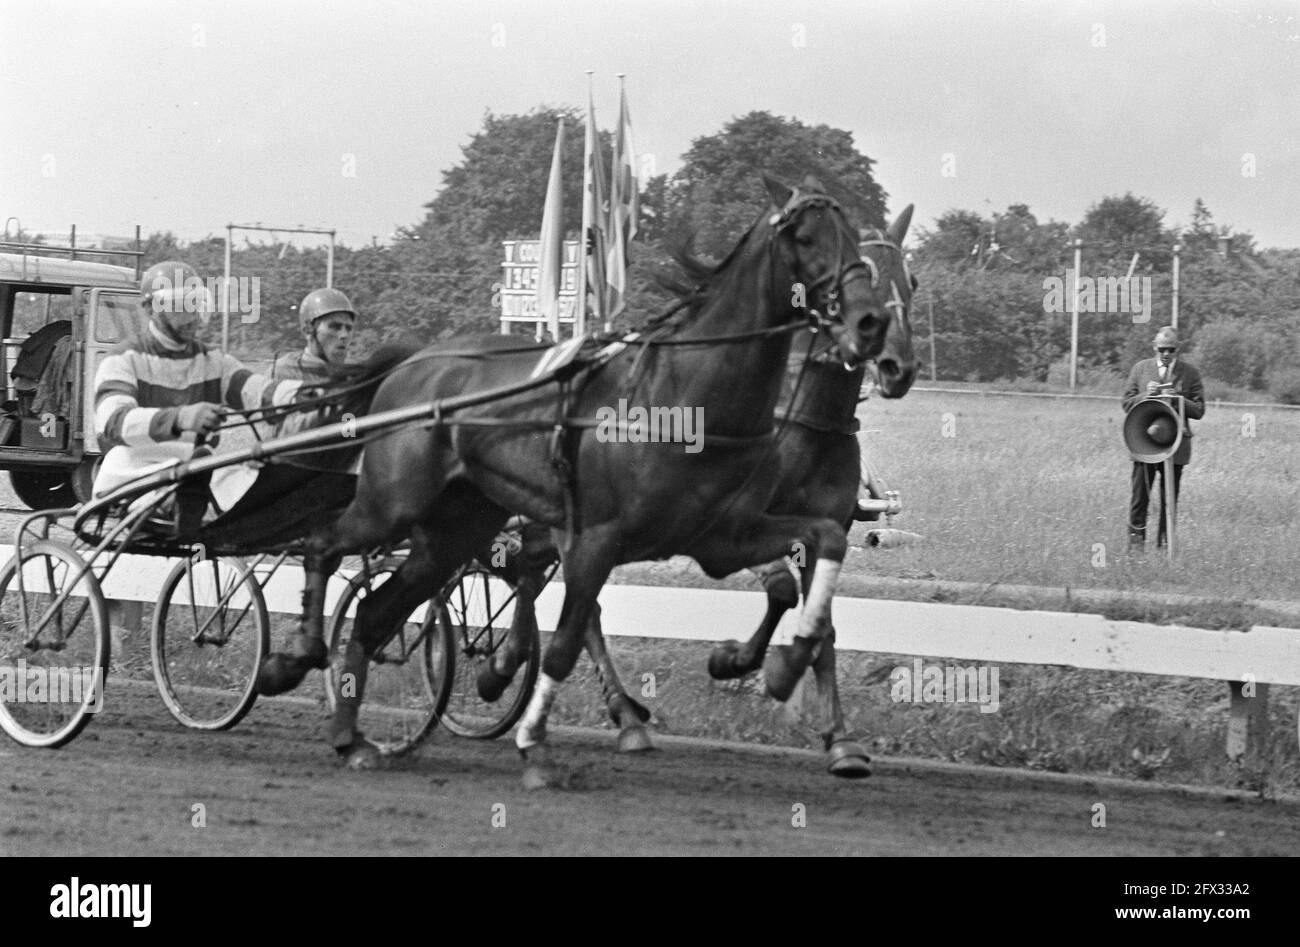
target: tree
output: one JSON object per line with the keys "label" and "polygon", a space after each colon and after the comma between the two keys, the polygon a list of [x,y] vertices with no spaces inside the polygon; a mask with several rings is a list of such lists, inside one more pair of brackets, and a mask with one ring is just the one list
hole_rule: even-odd
{"label": "tree", "polygon": [[[452,240],[465,247],[520,237],[536,236],[540,229],[558,121],[565,122],[563,197],[565,231],[576,231],[581,224],[584,134],[584,116],[573,108],[540,108],[524,115],[485,115],[483,127],[463,148],[461,162],[443,173],[443,186],[437,197],[425,205],[428,212],[415,231],[421,240]],[[601,132],[601,165],[609,166],[609,134]]]}
{"label": "tree", "polygon": [[[495,285],[501,280],[502,240],[535,238],[539,234],[558,122],[564,121],[563,173],[563,230],[573,238],[581,227],[585,116],[573,108],[540,108],[525,115],[486,115],[483,127],[462,150],[463,160],[443,174],[443,189],[428,205],[426,218],[390,248],[395,258],[401,260],[400,284],[381,299],[376,318],[386,334],[402,332],[422,334],[430,340],[453,334],[496,331],[499,316],[492,303]],[[608,168],[610,151],[608,133],[600,133],[600,162]]]}
{"label": "tree", "polygon": [[985,220],[976,212],[954,209],[946,212],[937,219],[933,231],[922,227],[918,231],[919,239],[918,256],[927,261],[940,261],[954,266],[968,263],[979,254],[988,226]]}
{"label": "tree", "polygon": [[1138,197],[1130,192],[1121,197],[1107,197],[1089,207],[1075,234],[1084,241],[1084,250],[1092,264],[1103,263],[1109,268],[1127,264],[1134,252],[1140,252],[1147,266],[1162,273],[1168,270],[1173,238],[1161,224],[1166,213],[1149,199]]}
{"label": "tree", "polygon": [[1236,386],[1257,389],[1265,389],[1269,365],[1270,338],[1261,329],[1238,320],[1221,320],[1205,326],[1196,334],[1195,362],[1208,377]]}
{"label": "tree", "polygon": [[756,111],[732,120],[717,134],[695,139],[669,185],[664,232],[670,241],[681,242],[693,237],[699,251],[718,258],[730,251],[769,200],[760,178],[764,171],[792,186],[809,174],[813,174],[844,209],[854,227],[884,227],[887,197],[872,175],[873,160],[855,149],[852,133],[824,125],[809,126],[799,121]]}

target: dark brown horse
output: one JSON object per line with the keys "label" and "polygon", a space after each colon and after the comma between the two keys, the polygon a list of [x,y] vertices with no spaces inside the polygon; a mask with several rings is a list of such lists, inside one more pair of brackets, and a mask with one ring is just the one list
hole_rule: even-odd
{"label": "dark brown horse", "polygon": [[[866,366],[844,366],[828,336],[804,331],[795,337],[777,413],[777,485],[767,513],[828,517],[849,526],[855,510],[861,476],[856,411]],[[708,666],[714,679],[737,678],[765,666],[769,694],[785,702],[811,660],[818,691],[818,722],[831,774],[851,778],[869,775],[867,753],[845,733],[835,671],[833,634],[815,645],[802,638],[768,652],[770,640],[783,615],[798,603],[800,589],[784,557],[756,569],[763,582],[769,604],[759,628],[747,642],[728,641],[715,648]],[[501,694],[524,655],[533,614],[532,598],[544,583],[544,572],[557,555],[546,530],[525,529],[522,548],[508,578],[516,588],[517,606],[509,640],[479,673],[479,695],[489,702]],[[619,751],[637,752],[653,746],[643,725],[649,713],[627,694],[604,645],[597,614],[587,635],[587,648],[595,665],[608,712],[619,729]],[[915,285],[900,250],[913,214],[910,205],[885,232],[873,231],[863,245],[878,282],[887,288],[902,331],[910,336],[908,314]],[[885,398],[904,397],[914,378],[914,367],[887,364],[879,382]],[[817,559],[816,550],[802,550],[795,565],[805,565]],[[806,594],[812,570],[802,570]],[[682,261],[689,274],[697,269],[689,259]]]}
{"label": "dark brown horse", "polygon": [[[302,634],[287,655],[272,655],[258,680],[264,694],[285,690],[327,659],[321,632],[326,580],[343,555],[409,537],[412,551],[402,569],[361,604],[341,679],[355,686],[341,694],[331,726],[331,743],[359,765],[374,759],[375,750],[355,728],[369,657],[394,626],[496,535],[512,512],[561,530],[566,586],[560,622],[543,658],[542,675],[517,734],[528,785],[547,785],[546,721],[558,687],[573,669],[601,588],[615,565],[682,554],[694,557],[707,574],[718,577],[801,550],[817,550],[798,635],[818,640],[831,632],[830,605],[847,545],[843,525],[830,517],[766,514],[778,478],[772,426],[793,330],[806,323],[811,310],[826,314],[839,361],[856,364],[875,357],[885,373],[912,365],[910,334],[892,306],[892,287],[882,285],[859,255],[856,236],[838,207],[813,179],[794,189],[766,179],[775,207],[760,218],[675,317],[574,363],[560,390],[535,389],[459,411],[439,425],[402,429],[367,445],[355,499],[340,519],[323,527],[310,539]],[[467,355],[464,341],[428,350],[384,382],[374,398],[373,412],[510,386],[542,374],[552,364],[498,336],[483,338],[479,354]],[[702,412],[705,426],[701,451],[619,426],[612,436],[594,437],[595,419],[619,404],[650,411]]]}

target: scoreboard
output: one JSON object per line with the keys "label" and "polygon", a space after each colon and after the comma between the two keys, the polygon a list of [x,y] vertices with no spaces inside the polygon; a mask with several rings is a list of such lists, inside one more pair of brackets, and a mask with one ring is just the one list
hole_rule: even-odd
{"label": "scoreboard", "polygon": [[[509,240],[503,242],[504,253],[502,279],[497,290],[501,311],[501,332],[509,335],[512,325],[524,324],[530,332],[540,320],[537,309],[536,293],[539,276],[540,240]],[[560,306],[559,321],[572,327],[577,294],[578,240],[566,240],[563,245],[561,280],[559,299]]]}

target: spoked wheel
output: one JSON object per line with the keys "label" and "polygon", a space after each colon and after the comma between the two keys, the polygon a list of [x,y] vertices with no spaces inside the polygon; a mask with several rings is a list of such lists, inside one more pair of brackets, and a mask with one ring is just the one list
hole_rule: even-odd
{"label": "spoked wheel", "polygon": [[68,471],[62,468],[10,470],[9,477],[14,494],[26,505],[34,510],[57,509],[74,506],[78,501]]}
{"label": "spoked wheel", "polygon": [[175,566],[164,583],[154,613],[152,633],[152,662],[157,687],[170,713],[183,725],[198,730],[220,730],[232,727],[248,713],[256,699],[255,683],[259,664],[269,651],[270,629],[265,601],[256,575],[239,559],[185,559]]}
{"label": "spoked wheel", "polygon": [[[437,621],[432,603],[423,603],[415,608],[380,652],[372,657],[358,719],[358,729],[385,755],[399,756],[412,750],[436,727],[446,706],[454,650],[443,623]],[[330,664],[325,673],[326,698],[333,713],[340,690],[356,686],[344,669],[345,652],[352,635],[357,606],[387,581],[403,560],[390,556],[352,579],[338,601],[329,625]]]}
{"label": "spoked wheel", "polygon": [[62,543],[42,539],[27,546],[0,570],[0,675],[10,677],[13,686],[0,686],[0,728],[24,746],[51,748],[61,746],[74,738],[102,706],[103,690],[110,658],[110,636],[106,602],[97,580],[78,553]]}
{"label": "spoked wheel", "polygon": [[523,714],[532,695],[540,665],[540,637],[535,621],[528,632],[528,654],[521,662],[510,683],[495,702],[484,701],[478,691],[478,675],[506,643],[514,613],[515,593],[510,584],[477,563],[472,563],[446,591],[439,619],[449,627],[448,635],[454,643],[457,657],[451,662],[452,678],[449,702],[443,716],[444,725],[455,734],[472,738],[493,739],[507,733]]}

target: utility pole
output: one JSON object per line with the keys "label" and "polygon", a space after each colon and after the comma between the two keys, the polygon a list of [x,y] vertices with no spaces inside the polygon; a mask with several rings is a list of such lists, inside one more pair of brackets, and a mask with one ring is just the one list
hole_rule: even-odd
{"label": "utility pole", "polygon": [[1079,304],[1078,295],[1081,276],[1081,251],[1082,243],[1081,239],[1076,239],[1074,246],[1074,272],[1073,287],[1071,295],[1072,302],[1071,341],[1071,349],[1069,379],[1070,391],[1075,391],[1077,383]]}
{"label": "utility pole", "polygon": [[1180,255],[1182,246],[1180,241],[1176,241],[1173,248],[1172,271],[1171,312],[1171,324],[1174,328],[1178,328],[1180,273]]}

